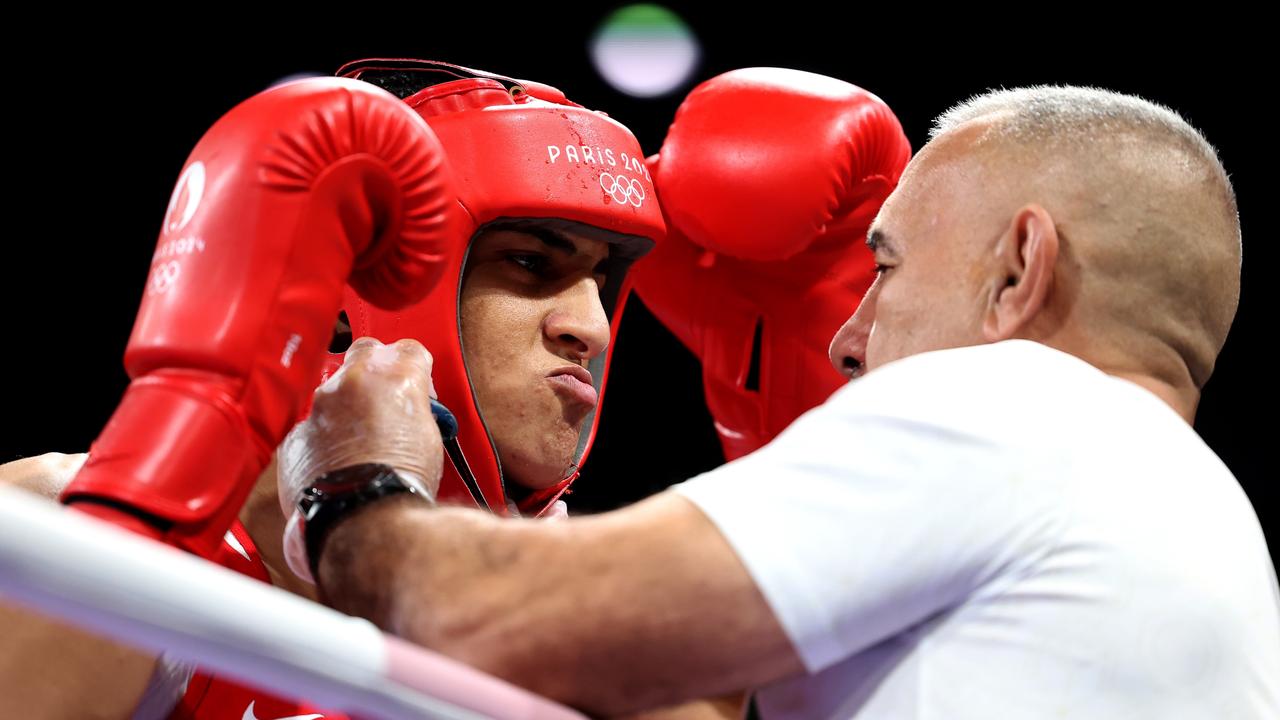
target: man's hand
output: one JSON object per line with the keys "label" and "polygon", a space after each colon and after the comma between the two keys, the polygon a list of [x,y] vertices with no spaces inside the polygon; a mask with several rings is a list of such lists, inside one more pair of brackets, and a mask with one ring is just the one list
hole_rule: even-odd
{"label": "man's hand", "polygon": [[418,341],[407,339],[387,345],[366,336],[352,344],[339,371],[316,390],[311,415],[292,430],[279,449],[278,493],[283,511],[290,518],[285,535],[286,557],[291,568],[301,577],[308,580],[297,503],[314,481],[327,473],[358,464],[375,463],[389,465],[433,500],[439,487],[443,458],[443,444],[429,401],[436,395],[431,380],[432,357]]}

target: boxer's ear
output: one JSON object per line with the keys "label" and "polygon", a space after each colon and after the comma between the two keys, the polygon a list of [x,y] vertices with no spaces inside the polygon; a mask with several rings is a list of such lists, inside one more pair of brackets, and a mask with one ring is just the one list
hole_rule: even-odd
{"label": "boxer's ear", "polygon": [[1052,218],[1044,208],[1036,204],[1028,204],[1017,211],[996,246],[996,271],[992,276],[992,286],[983,327],[984,337],[990,343],[1015,337],[1044,309],[1049,297],[1059,250],[1059,237]]}

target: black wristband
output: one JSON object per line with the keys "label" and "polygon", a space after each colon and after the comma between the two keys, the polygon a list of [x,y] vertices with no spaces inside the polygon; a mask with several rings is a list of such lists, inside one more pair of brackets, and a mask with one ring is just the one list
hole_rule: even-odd
{"label": "black wristband", "polygon": [[408,493],[419,497],[428,502],[432,502],[414,483],[407,481],[392,466],[376,463],[366,463],[339,469],[316,478],[297,503],[304,521],[304,535],[308,561],[313,577],[318,578],[318,561],[325,539],[335,524],[342,518],[361,507],[388,496]]}

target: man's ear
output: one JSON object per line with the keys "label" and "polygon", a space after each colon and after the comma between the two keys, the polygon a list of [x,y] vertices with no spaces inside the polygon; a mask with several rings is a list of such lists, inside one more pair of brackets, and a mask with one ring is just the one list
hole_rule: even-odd
{"label": "man's ear", "polygon": [[1014,337],[1042,310],[1047,301],[1052,284],[1059,250],[1059,236],[1052,218],[1044,208],[1036,204],[1030,204],[1018,209],[998,244],[996,251],[1000,274],[996,276],[983,326],[984,336],[988,342],[996,342]]}

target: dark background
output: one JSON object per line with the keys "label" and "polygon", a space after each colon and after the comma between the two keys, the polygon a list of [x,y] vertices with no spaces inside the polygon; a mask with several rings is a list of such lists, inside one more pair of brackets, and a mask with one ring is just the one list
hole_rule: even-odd
{"label": "dark background", "polygon": [[[449,11],[379,5],[290,15],[221,7],[190,18],[93,16],[67,9],[66,16],[12,22],[7,60],[4,306],[10,343],[4,355],[5,408],[0,461],[51,450],[85,450],[105,422],[127,383],[120,361],[171,189],[188,153],[205,129],[233,105],[291,73],[330,73],[345,61],[370,56],[400,56],[438,59],[556,85],[581,104],[606,111],[633,129],[647,153],[656,151],[685,88],[663,99],[638,100],[613,91],[595,71],[587,53],[587,38],[614,5],[541,4],[521,9],[477,5]],[[1096,15],[1072,28],[1019,16],[1016,25],[982,22],[964,30],[954,19],[846,17],[789,3],[785,13],[718,12],[677,6],[704,48],[694,83],[733,68],[757,65],[785,66],[831,75],[871,89],[895,109],[916,149],[924,142],[931,118],[962,98],[989,88],[1051,82],[1096,85],[1142,95],[1177,109],[1218,147],[1238,193],[1245,239],[1242,301],[1239,316],[1204,396],[1196,428],[1239,478],[1265,525],[1280,516],[1269,495],[1274,476],[1265,454],[1276,424],[1271,413],[1276,398],[1268,361],[1273,293],[1264,276],[1277,257],[1268,218],[1273,134],[1262,129],[1271,90],[1255,79],[1270,39],[1255,43],[1246,17],[1219,28],[1198,17],[1159,28],[1148,22],[1125,28],[1101,23]],[[632,500],[720,462],[719,450],[702,400],[697,364],[633,298],[625,316],[599,435],[573,502],[578,509],[601,509]]]}

